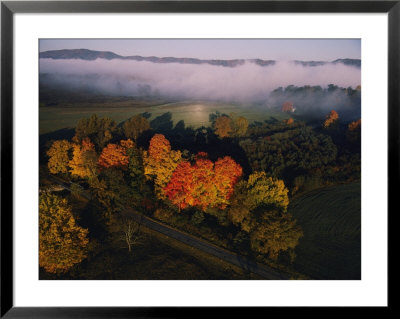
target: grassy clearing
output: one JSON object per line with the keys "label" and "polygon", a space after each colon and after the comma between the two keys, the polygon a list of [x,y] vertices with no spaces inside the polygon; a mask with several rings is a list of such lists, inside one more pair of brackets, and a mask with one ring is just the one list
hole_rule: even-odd
{"label": "grassy clearing", "polygon": [[357,183],[328,187],[312,191],[294,199],[289,206],[289,212],[292,213],[304,230],[304,237],[300,239],[299,245],[296,249],[296,257],[293,267],[298,271],[316,279],[333,279],[350,280],[361,279],[361,183]]}
{"label": "grassy clearing", "polygon": [[66,128],[74,128],[80,119],[96,114],[100,117],[108,116],[113,119],[118,123],[122,122],[136,114],[147,112],[152,113],[151,120],[167,112],[171,112],[174,125],[179,121],[184,120],[186,127],[190,126],[194,128],[210,125],[209,118],[209,114],[217,111],[227,114],[233,112],[240,116],[246,117],[250,122],[267,120],[273,117],[279,120],[287,119],[290,116],[281,112],[272,111],[266,107],[254,107],[250,106],[198,101],[198,102],[189,101],[185,102],[160,104],[149,105],[149,104],[122,107],[118,104],[114,105],[112,101],[106,105],[93,106],[77,103],[73,105],[60,105],[56,107],[50,107],[48,106],[39,108],[39,134],[43,134]]}

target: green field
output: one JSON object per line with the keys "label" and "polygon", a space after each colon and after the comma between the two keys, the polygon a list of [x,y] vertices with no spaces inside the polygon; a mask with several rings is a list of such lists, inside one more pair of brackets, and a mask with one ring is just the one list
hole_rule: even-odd
{"label": "green field", "polygon": [[196,128],[202,126],[210,126],[209,114],[217,111],[228,114],[233,112],[240,116],[246,117],[250,123],[254,121],[262,121],[273,117],[279,120],[285,119],[290,116],[281,112],[273,111],[266,107],[257,107],[245,105],[239,105],[200,101],[196,102],[192,101],[183,102],[149,105],[149,104],[129,106],[112,105],[112,104],[97,106],[89,106],[86,104],[74,103],[74,105],[68,104],[68,106],[59,105],[55,107],[43,106],[39,108],[39,134],[49,133],[64,128],[74,128],[80,118],[90,117],[93,113],[100,117],[109,117],[113,119],[118,123],[126,120],[136,114],[147,112],[152,114],[150,121],[167,112],[171,112],[174,125],[181,120],[185,121],[185,126]]}
{"label": "green field", "polygon": [[289,212],[293,214],[303,229],[304,235],[296,249],[296,258],[293,265],[296,270],[315,279],[337,279],[348,280],[361,279],[361,184],[359,182],[350,184],[328,187],[310,192],[294,199],[289,206]]}

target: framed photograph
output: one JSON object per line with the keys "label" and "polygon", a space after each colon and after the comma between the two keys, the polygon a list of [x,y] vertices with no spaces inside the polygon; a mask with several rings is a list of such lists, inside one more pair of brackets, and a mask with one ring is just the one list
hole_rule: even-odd
{"label": "framed photograph", "polygon": [[389,209],[393,210],[393,193],[398,185],[399,51],[400,2],[394,1],[81,1],[1,1],[1,316],[12,317],[188,317],[194,311],[204,315],[211,310],[219,314],[236,308],[266,312],[279,307],[389,307],[388,239]]}

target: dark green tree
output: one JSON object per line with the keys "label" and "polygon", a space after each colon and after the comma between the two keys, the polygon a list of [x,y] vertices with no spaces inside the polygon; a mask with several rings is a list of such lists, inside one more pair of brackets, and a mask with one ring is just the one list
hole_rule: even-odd
{"label": "dark green tree", "polygon": [[140,115],[135,115],[126,121],[123,126],[123,130],[126,138],[130,138],[134,140],[135,141],[137,141],[138,137],[144,132],[148,130],[150,130],[150,124],[148,120],[142,116]]}
{"label": "dark green tree", "polygon": [[83,139],[87,137],[95,144],[97,151],[99,151],[102,149],[112,140],[113,136],[117,134],[118,130],[115,121],[108,117],[98,118],[96,114],[94,114],[89,118],[84,118],[78,121],[75,131],[74,142],[80,143]]}

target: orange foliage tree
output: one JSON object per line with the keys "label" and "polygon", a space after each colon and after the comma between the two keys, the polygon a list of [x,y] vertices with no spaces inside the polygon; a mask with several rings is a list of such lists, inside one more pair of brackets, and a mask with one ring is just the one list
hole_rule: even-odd
{"label": "orange foliage tree", "polygon": [[354,131],[361,128],[361,119],[359,119],[359,120],[351,122],[350,124],[349,122],[348,129],[350,131]]}
{"label": "orange foliage tree", "polygon": [[331,110],[331,112],[326,116],[326,120],[325,120],[323,125],[325,129],[326,128],[330,127],[334,124],[337,123],[338,118],[339,120],[339,116],[338,114],[335,110]]}
{"label": "orange foliage tree", "polygon": [[117,144],[108,144],[103,150],[99,158],[98,163],[101,168],[116,167],[120,167],[126,169],[129,163],[129,157],[127,153],[127,150],[136,146],[132,140],[128,139],[129,140],[121,140],[119,145]]}
{"label": "orange foliage tree", "polygon": [[171,150],[170,142],[161,134],[156,134],[150,141],[149,150],[143,152],[143,156],[144,174],[148,180],[154,180],[155,191],[158,198],[163,199],[165,198],[164,191],[164,187],[167,185],[171,178],[172,174],[182,159],[181,152]]}
{"label": "orange foliage tree", "polygon": [[81,262],[87,256],[87,246],[89,241],[87,237],[89,231],[77,225],[72,213],[72,210],[66,199],[50,194],[45,193],[40,195],[39,202],[39,265],[44,268],[47,272],[54,273],[62,273],[67,271],[76,264]]}
{"label": "orange foliage tree", "polygon": [[351,122],[348,126],[348,130],[346,133],[346,135],[349,141],[355,143],[360,141],[361,135],[361,119],[359,119],[359,120]]}
{"label": "orange foliage tree", "polygon": [[284,122],[285,124],[290,125],[294,123],[294,122],[293,118],[288,118],[290,119],[284,120]]}
{"label": "orange foliage tree", "polygon": [[230,157],[226,156],[225,158],[219,159],[215,162],[214,169],[215,174],[214,179],[214,183],[219,195],[217,202],[222,209],[226,207],[229,199],[233,193],[234,187],[242,173],[242,167],[237,163]]}
{"label": "orange foliage tree", "polygon": [[221,138],[228,137],[229,135],[232,131],[232,119],[226,116],[221,116],[217,118],[214,124],[214,128],[215,134],[219,136]]}
{"label": "orange foliage tree", "polygon": [[193,165],[188,162],[181,162],[173,173],[170,181],[164,189],[165,195],[175,205],[180,209],[188,207],[197,207],[204,211],[208,208],[219,208],[224,209],[229,202],[229,199],[233,192],[234,186],[242,174],[242,167],[229,157],[220,158],[214,163],[205,157],[207,153],[199,153],[196,157],[195,162]]}

